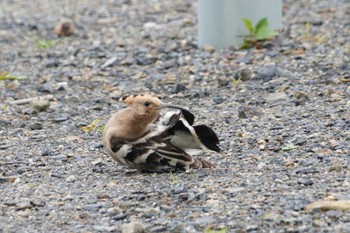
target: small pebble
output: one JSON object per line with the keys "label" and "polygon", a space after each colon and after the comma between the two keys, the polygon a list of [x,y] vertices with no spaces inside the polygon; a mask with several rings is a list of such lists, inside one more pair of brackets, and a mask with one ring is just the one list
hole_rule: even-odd
{"label": "small pebble", "polygon": [[133,222],[123,224],[121,227],[121,232],[124,233],[144,233],[145,229],[145,227],[143,223],[138,221],[131,221]]}
{"label": "small pebble", "polygon": [[34,207],[43,207],[47,204],[42,200],[36,199],[34,199],[30,201],[30,204]]}
{"label": "small pebble", "polygon": [[66,178],[66,182],[71,183],[75,182],[76,181],[76,177],[74,175],[70,175],[70,176]]}
{"label": "small pebble", "polygon": [[67,115],[62,115],[64,116],[57,117],[53,119],[53,121],[59,123],[59,122],[63,122],[69,119],[69,116]]}
{"label": "small pebble", "polygon": [[175,84],[171,90],[171,93],[176,94],[180,92],[182,92],[186,90],[186,86],[184,84],[178,83],[180,84]]}
{"label": "small pebble", "polygon": [[187,191],[187,187],[183,184],[177,184],[172,188],[172,192],[175,194],[179,194],[183,192],[186,192]]}
{"label": "small pebble", "polygon": [[93,229],[99,232],[113,232],[117,230],[116,226],[108,226],[97,225],[93,226]]}
{"label": "small pebble", "polygon": [[42,123],[36,122],[30,125],[30,127],[31,130],[39,130],[43,129],[43,127]]}
{"label": "small pebble", "polygon": [[298,182],[297,180],[298,184],[302,184],[306,186],[309,186],[315,183],[310,179],[306,179],[302,178],[303,179],[299,179]]}
{"label": "small pebble", "polygon": [[216,104],[220,104],[224,102],[224,98],[220,96],[215,96],[217,97],[213,97],[215,98],[213,99]]}
{"label": "small pebble", "polygon": [[23,202],[16,205],[16,210],[18,211],[22,210],[29,209],[33,208],[33,205],[29,202]]}

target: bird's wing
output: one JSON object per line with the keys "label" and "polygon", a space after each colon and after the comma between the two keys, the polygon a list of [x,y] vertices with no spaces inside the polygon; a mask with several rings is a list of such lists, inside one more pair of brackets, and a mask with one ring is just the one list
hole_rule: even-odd
{"label": "bird's wing", "polygon": [[[219,141],[218,137],[215,133],[209,126],[203,125],[193,126],[193,122],[194,118],[193,114],[189,111],[185,109],[178,109],[176,110],[168,111],[161,115],[154,123],[152,127],[155,131],[162,132],[161,134],[165,141],[175,147],[185,151],[192,155],[198,153],[194,150],[203,149],[207,149],[219,152],[220,148],[218,147]],[[155,128],[159,127],[158,128],[162,127],[161,131]]]}
{"label": "bird's wing", "polygon": [[188,169],[194,161],[193,157],[182,150],[171,145],[166,142],[158,135],[153,137],[146,140],[140,141],[136,141],[131,144],[127,151],[124,155],[122,159],[128,165],[138,169],[155,171],[158,170],[158,167],[167,166],[175,167],[183,169]]}

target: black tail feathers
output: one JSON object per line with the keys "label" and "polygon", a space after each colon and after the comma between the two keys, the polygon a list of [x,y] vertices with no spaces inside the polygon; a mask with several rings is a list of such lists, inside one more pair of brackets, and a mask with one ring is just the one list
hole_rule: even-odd
{"label": "black tail feathers", "polygon": [[198,136],[200,140],[208,149],[218,152],[220,152],[220,148],[218,147],[219,141],[219,139],[213,130],[209,127],[205,125],[197,125],[199,126],[194,126],[195,131]]}

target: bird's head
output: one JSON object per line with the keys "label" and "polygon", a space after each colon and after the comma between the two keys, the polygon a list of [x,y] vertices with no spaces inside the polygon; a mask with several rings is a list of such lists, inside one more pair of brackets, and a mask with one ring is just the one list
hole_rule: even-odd
{"label": "bird's head", "polygon": [[[177,106],[169,104],[165,104],[161,102],[159,97],[155,95],[146,93],[141,93],[143,94],[133,95],[127,95],[123,96],[120,98],[118,98],[119,101],[130,106],[134,111],[137,115],[146,117],[150,119],[154,119],[158,115],[160,110],[166,108],[170,108],[182,110],[181,111],[187,121],[192,125],[194,120],[194,116],[189,110],[182,107]],[[115,99],[117,98],[112,98]]]}
{"label": "bird's head", "polygon": [[161,107],[161,103],[160,99],[156,96],[151,94],[145,93],[141,93],[143,94],[135,95],[127,95],[120,98],[119,97],[119,101],[130,106],[135,112],[137,114],[141,116],[157,116]]}

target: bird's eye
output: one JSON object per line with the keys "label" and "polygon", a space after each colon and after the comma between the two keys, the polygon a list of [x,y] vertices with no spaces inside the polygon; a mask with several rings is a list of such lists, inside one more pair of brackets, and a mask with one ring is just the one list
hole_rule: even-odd
{"label": "bird's eye", "polygon": [[152,104],[150,102],[146,101],[145,103],[144,101],[144,106],[148,107]]}

